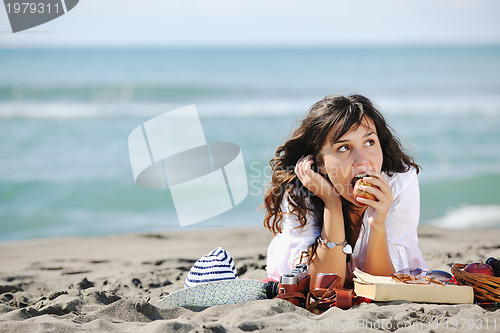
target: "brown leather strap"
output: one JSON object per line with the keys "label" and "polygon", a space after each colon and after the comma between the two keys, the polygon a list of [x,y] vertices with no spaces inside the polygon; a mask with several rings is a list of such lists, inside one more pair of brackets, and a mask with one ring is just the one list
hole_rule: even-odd
{"label": "brown leather strap", "polygon": [[[308,294],[306,305],[306,309],[310,311],[310,310],[314,308],[320,304],[324,307],[328,307],[335,302],[336,295],[335,291],[339,284],[341,279],[338,276],[331,284],[328,289],[320,288],[316,288],[310,291]],[[311,299],[315,300],[311,304]]]}
{"label": "brown leather strap", "polygon": [[353,297],[353,293],[352,289],[337,289],[336,292],[336,306],[343,309],[348,309],[352,307]]}
{"label": "brown leather strap", "polygon": [[302,292],[291,292],[277,295],[275,298],[284,299],[298,306],[304,306],[304,300],[306,309],[310,311],[314,309],[324,310],[336,306],[343,309],[347,309],[351,307],[353,303],[353,289],[345,289],[339,288],[340,281],[340,277],[337,277],[331,284],[328,289],[322,288],[317,288],[310,290],[306,297]]}
{"label": "brown leather strap", "polygon": [[304,306],[305,300],[306,298],[304,294],[300,292],[289,292],[291,293],[280,294],[275,297],[276,298],[286,300],[293,304],[297,306]]}
{"label": "brown leather strap", "polygon": [[284,299],[286,300],[290,298],[297,298],[304,299],[306,298],[305,295],[299,292],[291,292],[289,293],[276,295],[278,296],[274,297],[280,299]]}
{"label": "brown leather strap", "polygon": [[335,279],[329,287],[328,289],[320,288],[316,288],[310,291],[308,294],[306,302],[306,309],[310,311],[315,308],[321,309],[325,309],[336,306],[343,309],[347,309],[352,306],[353,298],[353,289],[346,289],[338,288],[340,281],[340,276],[339,279]]}

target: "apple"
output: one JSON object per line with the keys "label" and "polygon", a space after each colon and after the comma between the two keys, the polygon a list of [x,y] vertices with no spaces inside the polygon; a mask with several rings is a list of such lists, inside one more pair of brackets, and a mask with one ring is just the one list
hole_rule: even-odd
{"label": "apple", "polygon": [[366,182],[361,179],[357,181],[354,187],[354,192],[353,194],[354,198],[356,201],[357,203],[357,198],[360,197],[372,200],[376,200],[376,197],[371,194],[366,192],[359,189],[359,186],[367,186],[376,187],[370,183]]}
{"label": "apple", "polygon": [[485,263],[482,262],[478,263],[470,263],[463,269],[467,272],[475,274],[481,274],[485,275],[494,276],[494,272],[492,267]]}

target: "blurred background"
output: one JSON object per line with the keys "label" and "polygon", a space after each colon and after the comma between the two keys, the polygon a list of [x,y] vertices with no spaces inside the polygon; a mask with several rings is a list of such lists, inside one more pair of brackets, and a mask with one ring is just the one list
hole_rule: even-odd
{"label": "blurred background", "polygon": [[0,241],[45,237],[102,235],[132,232],[157,232],[180,229],[169,191],[145,190],[135,185],[128,156],[127,137],[133,129],[152,117],[185,105],[196,104],[207,141],[230,141],[241,146],[247,170],[249,194],[243,203],[222,215],[183,229],[247,226],[262,227],[263,211],[258,210],[270,172],[269,162],[278,146],[284,142],[295,124],[313,103],[331,93],[366,95],[379,107],[408,150],[423,168],[419,176],[421,192],[421,223],[453,228],[489,227],[500,228],[500,197],[496,192],[500,181],[500,1],[415,1],[282,1],[178,1],[84,0],[71,11],[54,21],[13,35],[4,8],[0,13]]}

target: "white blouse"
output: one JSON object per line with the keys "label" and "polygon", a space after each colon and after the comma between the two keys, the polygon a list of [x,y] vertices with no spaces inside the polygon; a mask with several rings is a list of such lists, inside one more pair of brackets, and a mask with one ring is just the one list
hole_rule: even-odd
{"label": "white blouse", "polygon": [[[405,173],[397,173],[390,177],[384,174],[392,190],[393,200],[385,221],[389,252],[395,271],[410,267],[428,269],[418,246],[417,228],[419,219],[420,205],[418,178],[415,169],[411,170]],[[296,216],[290,213],[288,199],[284,199],[282,203],[283,219],[282,232],[275,235],[268,247],[266,268],[269,278],[278,280],[281,275],[289,272],[299,261],[302,252],[307,250],[321,233],[321,229],[312,215],[308,215],[306,224],[303,229],[298,228],[300,224]],[[350,260],[346,268],[346,277],[351,278],[355,266],[364,271],[366,257],[366,253],[370,230],[368,220],[369,210],[374,208],[368,207],[364,215],[361,229]]]}

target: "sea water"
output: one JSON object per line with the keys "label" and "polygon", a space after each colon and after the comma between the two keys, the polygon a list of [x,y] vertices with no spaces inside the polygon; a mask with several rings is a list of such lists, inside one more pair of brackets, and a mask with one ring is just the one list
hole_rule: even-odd
{"label": "sea water", "polygon": [[169,191],[143,189],[135,185],[128,154],[127,139],[132,130],[152,117],[185,105],[196,104],[207,141],[229,141],[240,145],[245,163],[250,193],[242,203],[224,214],[191,226],[187,229],[242,226],[261,226],[264,214],[258,207],[262,204],[264,188],[270,176],[269,162],[278,146],[283,143],[296,123],[313,103],[330,93],[365,94],[379,107],[406,148],[422,167],[419,177],[421,194],[421,223],[453,228],[500,227],[500,47],[449,48],[439,47],[414,47],[360,48],[334,48],[146,49],[0,50],[0,241],[43,237],[100,235],[133,232],[158,232],[181,229]]}

